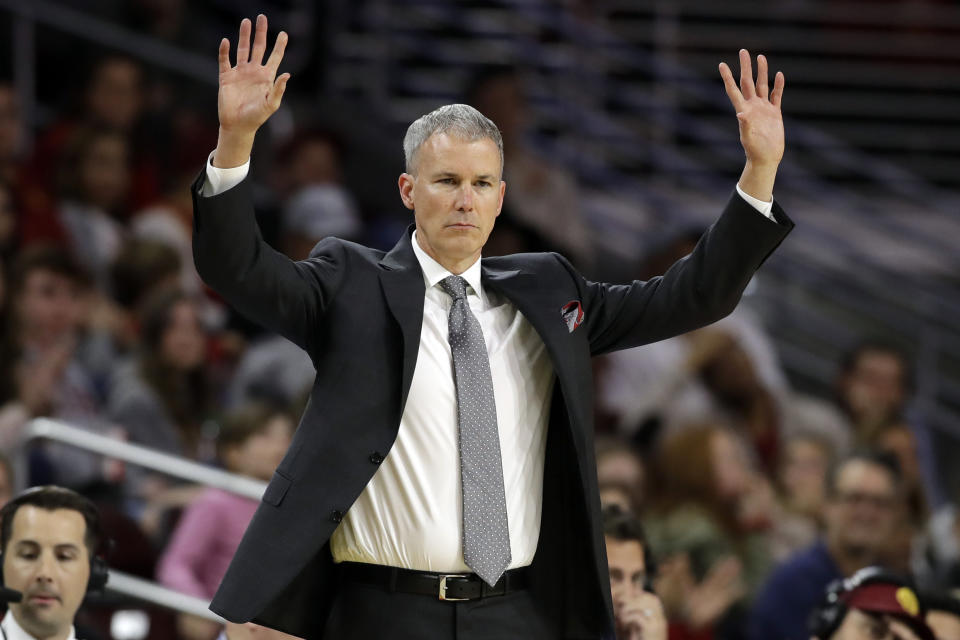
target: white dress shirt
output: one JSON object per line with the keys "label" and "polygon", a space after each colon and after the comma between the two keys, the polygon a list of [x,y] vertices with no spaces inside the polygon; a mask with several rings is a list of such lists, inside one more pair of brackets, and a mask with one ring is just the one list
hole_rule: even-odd
{"label": "white dress shirt", "polygon": [[[3,631],[3,637],[7,640],[38,640],[28,633],[18,624],[11,611],[8,611],[0,623],[0,627]],[[64,640],[76,640],[75,629],[71,626],[69,635]]]}
{"label": "white dress shirt", "polygon": [[[448,341],[448,315],[452,300],[437,284],[451,274],[420,247],[415,232],[411,244],[422,270],[426,289],[418,358],[396,440],[389,454],[331,537],[331,549],[335,562],[352,561],[438,572],[470,572],[463,559],[457,402],[451,350]],[[480,325],[486,343],[494,388],[511,546],[511,568],[529,565],[534,557],[540,529],[544,456],[550,399],[555,377],[553,367],[541,338],[513,304],[482,285],[479,259],[461,275],[468,281],[467,300]],[[230,169],[218,169],[208,160],[203,196],[215,195],[238,184],[248,173],[249,163]],[[772,203],[764,203],[744,194],[737,186],[738,194],[771,219]]]}

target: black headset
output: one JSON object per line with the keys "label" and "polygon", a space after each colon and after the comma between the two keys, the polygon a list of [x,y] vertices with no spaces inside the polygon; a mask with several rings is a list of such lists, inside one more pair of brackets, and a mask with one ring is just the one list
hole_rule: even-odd
{"label": "black headset", "polygon": [[[90,556],[90,573],[86,590],[87,594],[101,594],[106,586],[109,576],[109,570],[107,556],[112,546],[112,541],[108,540],[102,528],[99,513],[94,504],[87,498],[69,489],[57,486],[40,486],[25,490],[0,509],[0,526],[5,518],[15,513],[20,506],[31,504],[30,500],[34,495],[44,491],[55,491],[84,503],[85,511],[80,511],[84,516],[86,526],[90,528],[97,541],[97,547]],[[2,566],[4,548],[0,548],[0,587],[4,586]],[[72,508],[66,506],[54,508]]]}
{"label": "black headset", "polygon": [[828,640],[837,630],[841,624],[848,610],[847,604],[842,600],[843,596],[863,586],[871,584],[888,584],[912,589],[912,585],[903,577],[885,570],[880,567],[872,566],[861,569],[848,578],[833,581],[828,585],[824,599],[818,607],[812,611],[808,620],[808,627],[810,635],[821,640]]}

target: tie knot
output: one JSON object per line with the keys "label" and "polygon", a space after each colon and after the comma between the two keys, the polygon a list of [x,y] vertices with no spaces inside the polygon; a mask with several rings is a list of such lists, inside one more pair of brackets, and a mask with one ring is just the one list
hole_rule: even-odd
{"label": "tie knot", "polygon": [[462,276],[448,276],[440,282],[442,289],[454,299],[454,301],[464,299],[466,298],[466,290],[467,282]]}

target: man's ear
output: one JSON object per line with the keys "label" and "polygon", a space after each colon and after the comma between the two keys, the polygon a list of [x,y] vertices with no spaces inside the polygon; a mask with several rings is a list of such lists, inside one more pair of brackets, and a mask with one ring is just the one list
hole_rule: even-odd
{"label": "man's ear", "polygon": [[497,216],[499,216],[501,212],[504,201],[505,192],[506,186],[506,182],[502,180],[500,182],[499,196],[499,200],[497,210]]}
{"label": "man's ear", "polygon": [[415,179],[410,173],[402,173],[398,179],[398,185],[401,199],[405,207],[411,210],[414,210],[413,188]]}

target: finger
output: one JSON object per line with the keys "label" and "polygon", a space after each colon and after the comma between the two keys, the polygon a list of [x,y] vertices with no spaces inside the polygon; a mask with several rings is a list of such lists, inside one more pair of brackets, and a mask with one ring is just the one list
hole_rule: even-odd
{"label": "finger", "polygon": [[284,73],[276,80],[268,97],[268,102],[272,110],[275,111],[279,108],[287,83],[290,77],[290,73]]}
{"label": "finger", "polygon": [[768,97],[768,65],[767,60],[764,55],[758,55],[757,60],[757,72],[756,91],[758,96],[765,99]]}
{"label": "finger", "polygon": [[742,111],[743,107],[743,97],[733,77],[732,72],[726,63],[720,63],[719,68],[720,74],[723,81],[725,90],[736,112]]}
{"label": "finger", "polygon": [[249,55],[251,23],[249,19],[244,18],[241,23],[238,40],[237,53],[237,63],[238,67],[242,63],[247,63],[249,59]]}
{"label": "finger", "polygon": [[288,35],[285,31],[281,31],[278,35],[273,49],[267,61],[266,66],[271,72],[273,74],[275,74],[283,57],[288,39]]}
{"label": "finger", "polygon": [[781,107],[782,98],[785,82],[785,77],[782,72],[778,71],[775,77],[774,87],[771,96],[771,101],[773,105],[779,108]]}
{"label": "finger", "polygon": [[266,49],[267,37],[267,17],[263,14],[259,14],[257,19],[253,45],[250,61],[253,64],[261,64]]}
{"label": "finger", "polygon": [[740,77],[740,88],[743,96],[747,101],[755,96],[754,90],[752,66],[750,55],[746,49],[741,49],[739,53],[740,67],[741,74]]}
{"label": "finger", "polygon": [[230,70],[231,67],[229,57],[230,44],[228,38],[223,38],[220,44],[218,54],[219,73],[223,74]]}

